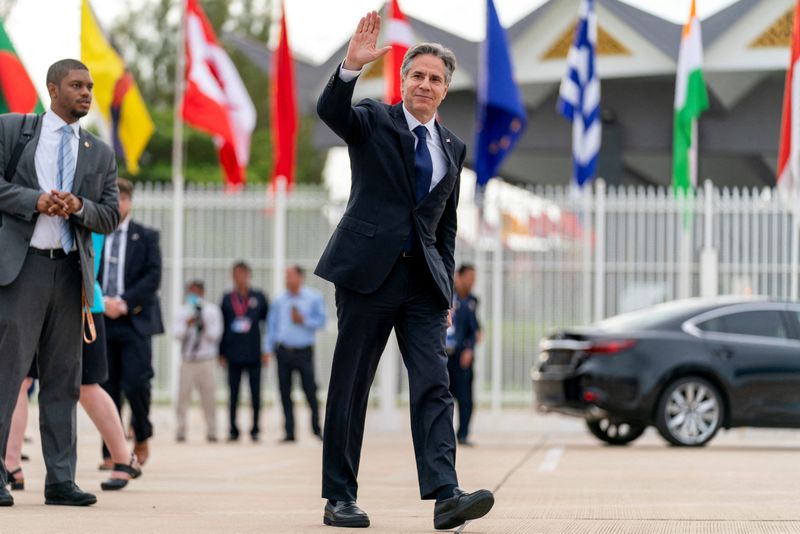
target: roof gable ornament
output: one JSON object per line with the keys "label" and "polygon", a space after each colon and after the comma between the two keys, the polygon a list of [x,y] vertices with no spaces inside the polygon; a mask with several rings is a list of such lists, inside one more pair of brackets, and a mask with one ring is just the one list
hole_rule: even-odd
{"label": "roof gable ornament", "polygon": [[749,45],[750,48],[788,48],[791,44],[791,40],[794,18],[794,7],[791,7],[767,29],[752,41]]}
{"label": "roof gable ornament", "polygon": [[[575,29],[578,23],[577,20],[567,28],[542,55],[540,60],[563,60],[567,58],[571,46],[574,39]],[[616,39],[600,25],[598,23],[598,39],[596,52],[598,56],[604,56],[623,55],[628,56],[632,55],[629,49]]]}

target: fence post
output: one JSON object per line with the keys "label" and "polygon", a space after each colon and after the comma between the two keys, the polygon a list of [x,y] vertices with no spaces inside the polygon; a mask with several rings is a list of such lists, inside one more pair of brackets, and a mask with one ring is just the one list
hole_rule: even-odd
{"label": "fence post", "polygon": [[285,280],[284,276],[286,257],[287,228],[286,224],[287,208],[287,182],[285,176],[279,174],[276,178],[274,198],[275,202],[273,234],[273,299],[284,291]]}
{"label": "fence post", "polygon": [[790,262],[790,300],[797,301],[800,296],[800,292],[798,276],[800,256],[800,219],[798,216],[798,202],[800,199],[800,192],[796,183],[791,186],[791,196],[792,200],[791,217],[792,224],[791,229]]}
{"label": "fence post", "polygon": [[[487,266],[486,253],[483,248],[482,238],[483,234],[483,208],[479,208],[473,201],[473,208],[476,214],[475,219],[475,226],[474,257],[476,272],[476,285],[475,292],[481,303],[488,303],[487,276],[488,271]],[[474,381],[474,389],[476,396],[476,403],[480,403],[486,399],[486,378],[488,374],[488,366],[489,362],[488,353],[483,343],[481,342],[480,355],[476,354],[475,361],[473,365],[475,370]],[[479,307],[484,317],[488,317],[487,312],[484,307]]]}
{"label": "fence post", "polygon": [[701,297],[713,297],[718,295],[718,258],[717,251],[713,245],[713,200],[714,190],[712,182],[709,180],[704,181],[704,233],[703,248],[701,256]]}
{"label": "fence post", "polygon": [[590,185],[585,185],[581,187],[580,194],[582,202],[582,220],[583,224],[582,233],[582,284],[583,300],[582,321],[585,325],[591,322],[592,312],[592,294],[591,290],[592,276],[591,252],[592,246],[592,227],[591,214],[592,194]]}
{"label": "fence post", "polygon": [[690,226],[694,220],[694,213],[689,214],[689,210],[693,210],[693,201],[687,192],[685,192],[679,195],[677,215],[680,221],[679,243],[678,289],[678,298],[683,299],[691,298],[691,276],[692,254],[692,234]]}
{"label": "fence post", "polygon": [[605,231],[606,229],[606,185],[603,179],[598,178],[596,181],[596,188],[595,192],[596,196],[595,231],[595,265],[594,298],[594,321],[601,321],[605,316],[605,261],[606,239]]}
{"label": "fence post", "polygon": [[492,284],[492,399],[491,403],[493,412],[499,412],[502,406],[502,392],[503,378],[502,374],[503,320],[503,217],[500,201],[500,184],[498,183],[498,193],[495,199],[495,207],[497,215],[493,247]]}
{"label": "fence post", "polygon": [[[167,323],[170,329],[174,328],[173,320],[183,301],[183,283],[184,221],[184,195],[183,152],[184,148],[183,135],[183,121],[180,113],[184,87],[183,75],[185,64],[183,25],[179,25],[177,40],[177,58],[175,74],[175,85],[172,160],[172,177],[173,193],[172,216],[171,284],[170,291],[170,308]],[[170,392],[173,403],[177,403],[179,384],[179,375],[182,356],[180,343],[174,336],[170,335]]]}

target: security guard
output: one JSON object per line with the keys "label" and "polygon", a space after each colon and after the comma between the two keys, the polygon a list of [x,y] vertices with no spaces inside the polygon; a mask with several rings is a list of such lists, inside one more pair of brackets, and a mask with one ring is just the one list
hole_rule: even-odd
{"label": "security guard", "polygon": [[469,427],[473,406],[473,369],[475,344],[480,341],[481,331],[476,312],[479,300],[472,293],[476,277],[475,267],[470,264],[462,264],[457,271],[454,281],[454,294],[451,312],[452,323],[447,332],[448,369],[450,378],[450,391],[458,403],[459,417],[459,427],[457,433],[458,444],[468,446],[474,445],[468,440]]}

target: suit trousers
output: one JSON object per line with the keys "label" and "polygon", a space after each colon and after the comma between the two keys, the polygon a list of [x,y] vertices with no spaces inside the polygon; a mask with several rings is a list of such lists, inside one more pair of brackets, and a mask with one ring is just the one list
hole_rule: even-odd
{"label": "suit trousers", "polygon": [[408,373],[412,435],[421,499],[433,499],[441,487],[458,484],[455,468],[456,443],[453,426],[454,401],[449,390],[445,341],[448,312],[437,304],[434,282],[423,258],[410,259],[400,258],[384,282],[374,293],[361,294],[339,286],[335,288],[338,323],[338,336],[334,354],[327,400],[324,430],[322,497],[333,500],[357,500],[357,481],[369,393],[380,358],[393,327],[396,334],[403,360]]}
{"label": "suit trousers", "polygon": [[457,433],[457,438],[462,441],[467,439],[473,410],[473,384],[474,378],[473,365],[471,364],[465,369],[460,365],[461,351],[456,351],[453,355],[449,356],[448,364],[448,368],[450,379],[450,390],[456,400],[458,405],[459,421],[459,425]]}
{"label": "suit trousers", "polygon": [[9,285],[0,287],[0,484],[7,484],[7,471],[3,463],[12,415],[22,381],[28,372],[38,350],[38,372],[40,381],[39,410],[43,457],[47,468],[46,484],[74,481],[76,462],[76,405],[79,398],[81,377],[81,349],[82,345],[81,294],[82,281],[78,254],[74,252],[64,258],[54,260],[43,256],[28,254],[18,277]]}
{"label": "suit trousers", "polygon": [[[153,428],[150,418],[151,392],[151,381],[154,375],[152,364],[152,344],[151,337],[142,335],[136,330],[128,317],[112,320],[106,318],[107,344],[107,353],[109,368],[109,379],[101,386],[109,393],[119,410],[121,410],[124,395],[131,409],[131,423],[137,443],[145,441],[153,436]],[[105,458],[111,457],[104,445],[103,452]]]}
{"label": "suit trousers", "polygon": [[185,437],[187,428],[187,412],[191,403],[193,390],[197,388],[206,425],[206,438],[216,438],[217,433],[216,422],[215,395],[215,384],[214,375],[216,363],[214,359],[206,359],[197,361],[183,361],[181,364],[179,382],[179,393],[176,407],[177,423],[177,437]]}
{"label": "suit trousers", "polygon": [[252,406],[252,417],[251,436],[257,436],[260,432],[261,386],[262,363],[259,359],[258,361],[251,363],[228,362],[228,375],[230,395],[229,402],[229,419],[230,425],[229,436],[232,438],[238,438],[240,434],[237,423],[237,414],[241,379],[243,372],[247,372],[249,381]]}
{"label": "suit trousers", "polygon": [[318,411],[317,388],[314,375],[313,347],[309,347],[294,349],[278,346],[276,350],[280,394],[283,408],[286,438],[293,439],[295,435],[293,404],[291,396],[292,388],[292,377],[295,370],[300,374],[302,387],[311,411],[311,423],[312,431],[317,435],[321,434]]}

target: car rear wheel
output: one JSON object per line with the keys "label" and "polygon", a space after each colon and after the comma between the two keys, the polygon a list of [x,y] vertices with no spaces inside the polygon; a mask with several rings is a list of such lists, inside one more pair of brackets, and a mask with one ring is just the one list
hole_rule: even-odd
{"label": "car rear wheel", "polygon": [[587,419],[586,422],[588,428],[593,435],[599,439],[611,445],[619,446],[626,445],[641,436],[645,430],[644,426],[615,422],[607,418],[599,419]]}
{"label": "car rear wheel", "polygon": [[706,380],[698,377],[685,377],[675,381],[667,387],[660,399],[656,419],[657,429],[664,439],[676,446],[698,447],[706,445],[716,434],[722,424],[724,406],[719,389]]}

